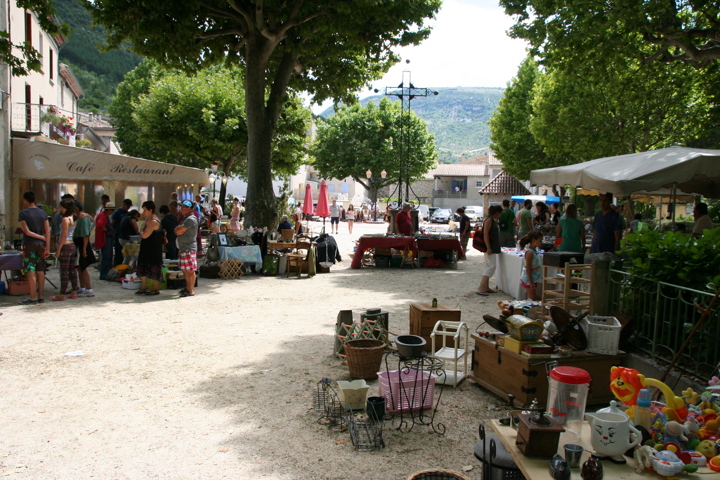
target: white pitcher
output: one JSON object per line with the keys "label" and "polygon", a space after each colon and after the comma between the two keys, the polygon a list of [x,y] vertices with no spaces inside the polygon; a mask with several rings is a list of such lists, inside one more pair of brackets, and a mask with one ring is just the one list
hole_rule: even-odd
{"label": "white pitcher", "polygon": [[626,416],[613,413],[586,413],[585,417],[589,423],[591,428],[591,443],[594,450],[593,455],[600,457],[608,457],[612,462],[622,464],[627,462],[623,456],[627,450],[639,444],[642,436],[639,430],[629,424]]}

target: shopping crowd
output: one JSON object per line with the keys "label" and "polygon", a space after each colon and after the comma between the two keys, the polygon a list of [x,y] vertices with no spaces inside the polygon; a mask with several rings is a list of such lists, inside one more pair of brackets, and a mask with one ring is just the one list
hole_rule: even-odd
{"label": "shopping crowd", "polygon": [[[107,280],[112,268],[125,272],[132,262],[142,285],[136,294],[150,296],[159,295],[159,285],[165,282],[163,271],[163,259],[177,260],[187,285],[178,293],[182,297],[195,296],[194,288],[197,271],[197,257],[202,254],[201,223],[206,222],[212,231],[219,231],[222,211],[214,199],[208,208],[203,207],[200,196],[195,197],[198,202],[178,201],[177,194],[173,193],[169,202],[158,209],[154,201],[144,201],[139,209],[134,209],[132,199],[124,199],[119,208],[111,201],[108,195],[101,195],[101,205],[93,215],[85,211],[82,203],[69,194],[63,195],[55,214],[51,217],[42,209],[37,206],[35,192],[29,191],[23,194],[23,207],[18,218],[23,234],[23,266],[28,282],[31,297],[20,302],[26,306],[45,303],[44,289],[49,257],[54,255],[60,270],[60,293],[49,298],[54,301],[94,296],[89,267],[99,261],[99,280]],[[239,204],[235,199],[230,226],[235,231],[239,230]],[[96,258],[95,250],[100,251],[100,259]],[[94,244],[90,239],[94,230]]]}

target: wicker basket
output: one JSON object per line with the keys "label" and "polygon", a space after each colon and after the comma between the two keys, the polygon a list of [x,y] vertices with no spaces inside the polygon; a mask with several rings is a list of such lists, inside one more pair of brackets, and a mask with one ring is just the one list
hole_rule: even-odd
{"label": "wicker basket", "polygon": [[468,477],[460,473],[452,471],[440,469],[433,469],[417,472],[410,475],[406,480],[470,480]]}
{"label": "wicker basket", "polygon": [[620,335],[622,327],[617,318],[610,316],[588,316],[582,320],[582,327],[584,328],[588,342],[587,351],[591,353],[607,355],[616,355],[619,348]]}
{"label": "wicker basket", "polygon": [[345,343],[345,352],[350,374],[353,378],[366,379],[377,379],[377,373],[380,368],[385,348],[385,343],[379,340],[367,339],[360,339],[356,340],[351,340]]}

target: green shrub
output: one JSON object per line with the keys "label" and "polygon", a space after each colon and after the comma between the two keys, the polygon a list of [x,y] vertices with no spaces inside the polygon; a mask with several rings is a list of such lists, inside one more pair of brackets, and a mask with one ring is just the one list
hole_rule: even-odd
{"label": "green shrub", "polygon": [[720,226],[697,238],[680,232],[650,231],[637,234],[629,234],[623,239],[621,252],[627,256],[626,270],[630,273],[642,277],[674,284],[697,290],[715,292],[720,286]]}

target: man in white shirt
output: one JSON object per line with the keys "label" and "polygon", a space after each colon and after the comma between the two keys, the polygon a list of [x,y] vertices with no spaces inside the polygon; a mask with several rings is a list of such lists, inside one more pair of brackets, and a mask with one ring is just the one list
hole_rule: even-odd
{"label": "man in white shirt", "polygon": [[708,214],[708,205],[705,203],[697,203],[694,208],[693,213],[695,221],[692,232],[693,236],[698,237],[702,236],[705,229],[710,230],[714,228],[714,226]]}

